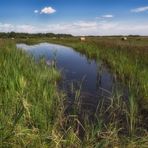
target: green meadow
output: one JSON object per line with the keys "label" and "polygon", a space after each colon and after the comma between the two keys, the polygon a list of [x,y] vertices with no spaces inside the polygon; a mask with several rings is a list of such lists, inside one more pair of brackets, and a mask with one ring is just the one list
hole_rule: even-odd
{"label": "green meadow", "polygon": [[[80,41],[80,37],[40,37],[21,38],[9,39],[11,38],[0,39],[0,147],[19,147],[45,147],[61,148],[65,147],[76,148],[104,148],[109,147],[118,148],[122,147],[133,148],[146,148],[148,144],[148,116],[147,118],[148,110],[148,37],[130,37],[126,40],[124,40],[120,37],[86,37],[86,41]],[[60,72],[55,66],[48,67],[43,57],[38,63],[30,56],[21,50],[16,48],[16,43],[35,44],[45,42],[60,44],[74,48],[77,51],[92,59],[101,60],[104,64],[108,66],[113,74],[116,75],[117,79],[126,85],[129,90],[129,99],[125,102],[119,92],[116,92],[109,100],[107,105],[102,98],[99,103],[95,113],[95,121],[93,122],[89,121],[87,112],[83,117],[83,123],[79,118],[80,110],[81,110],[79,90],[75,92],[75,99],[74,104],[71,110],[68,114],[65,114],[66,107],[65,102],[68,96],[58,88],[58,84],[62,77]],[[83,136],[81,136],[81,129],[83,129]]]}

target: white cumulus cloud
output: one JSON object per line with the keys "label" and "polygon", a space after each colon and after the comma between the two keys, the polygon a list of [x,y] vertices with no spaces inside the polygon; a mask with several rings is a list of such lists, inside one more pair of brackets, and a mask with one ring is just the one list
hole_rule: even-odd
{"label": "white cumulus cloud", "polygon": [[56,10],[54,8],[50,7],[46,7],[41,10],[41,14],[51,14],[56,12]]}
{"label": "white cumulus cloud", "polygon": [[142,12],[148,11],[148,6],[143,6],[145,7],[141,7],[134,9],[132,9],[131,12],[139,13]]}

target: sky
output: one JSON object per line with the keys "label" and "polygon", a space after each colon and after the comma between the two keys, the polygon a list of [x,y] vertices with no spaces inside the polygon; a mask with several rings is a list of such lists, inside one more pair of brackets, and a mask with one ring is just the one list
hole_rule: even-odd
{"label": "sky", "polygon": [[0,0],[0,32],[9,32],[13,31],[17,32],[38,33],[45,33],[49,32],[54,33],[63,33],[75,35],[148,35],[148,0]]}

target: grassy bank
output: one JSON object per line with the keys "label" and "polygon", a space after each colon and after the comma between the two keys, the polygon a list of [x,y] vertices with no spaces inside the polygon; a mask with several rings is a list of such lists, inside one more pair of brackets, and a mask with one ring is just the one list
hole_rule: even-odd
{"label": "grassy bank", "polygon": [[[79,90],[75,92],[74,104],[68,113],[66,112],[67,108],[67,104],[65,102],[66,98],[66,94],[61,93],[57,88],[57,82],[60,76],[56,69],[52,67],[47,67],[43,58],[38,64],[30,57],[21,51],[16,49],[15,45],[15,41],[5,40],[0,40],[0,104],[1,108],[0,117],[0,140],[1,147],[55,147],[60,148],[64,147],[73,148],[77,147],[79,148],[84,147],[88,148],[107,147],[131,147],[136,148],[147,147],[148,143],[147,121],[139,111],[139,107],[137,103],[137,98],[134,96],[142,96],[144,93],[138,95],[132,85],[135,84],[134,88],[138,87],[143,92],[141,86],[136,83],[128,82],[132,89],[131,90],[128,103],[125,103],[122,99],[122,94],[117,93],[113,95],[113,97],[109,99],[107,105],[103,98],[99,103],[94,115],[93,120],[90,120],[91,114],[81,103],[81,99]],[[91,57],[101,57],[108,63],[114,56],[115,60],[114,63],[116,64],[116,58],[113,49],[107,53],[103,49],[99,48],[100,44],[98,45],[93,40],[82,43],[78,39],[56,40],[42,39],[38,39],[26,40],[18,42],[34,43],[48,41],[59,43],[71,46]],[[114,65],[112,61],[110,65],[114,71],[118,70],[116,66],[120,64]],[[121,75],[122,79],[129,79]]]}
{"label": "grassy bank", "polygon": [[56,81],[60,78],[60,74],[56,69],[47,67],[43,59],[37,65],[34,60],[20,50],[17,50],[13,41],[1,40],[0,43],[0,111],[0,147],[41,147],[48,144],[48,139],[46,142],[46,139],[50,134],[56,118],[57,117],[58,107],[60,99],[59,94],[56,87]]}

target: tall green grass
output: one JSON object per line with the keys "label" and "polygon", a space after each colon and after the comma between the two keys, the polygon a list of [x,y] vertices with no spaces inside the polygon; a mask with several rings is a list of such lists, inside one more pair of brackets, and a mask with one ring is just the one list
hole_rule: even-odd
{"label": "tall green grass", "polygon": [[23,52],[23,51],[16,49],[15,44],[11,41],[2,40],[0,43],[0,109],[0,139],[0,143],[2,147],[18,147],[16,146],[23,147],[40,147],[49,142],[46,139],[50,134],[52,130],[53,124],[57,114],[56,113],[59,104],[60,98],[60,93],[57,93],[57,89],[56,82],[60,77],[59,72],[54,68],[50,68],[46,66],[44,60],[41,60],[37,65],[34,60]]}
{"label": "tall green grass", "polygon": [[[81,99],[81,95],[78,96],[76,91],[75,96],[76,96],[74,104],[69,112],[66,114],[60,111],[58,121],[55,129],[54,130],[54,137],[53,141],[57,147],[77,147],[79,148],[84,147],[88,148],[107,147],[118,147],[141,148],[147,147],[148,141],[148,131],[138,124],[141,124],[140,117],[134,105],[133,98],[130,98],[130,101],[127,103],[121,99],[123,95],[117,94],[108,100],[105,98],[103,98],[99,101],[98,106],[94,115],[94,121],[90,121],[91,112],[85,109],[86,104]],[[64,110],[64,104],[63,107]]]}

